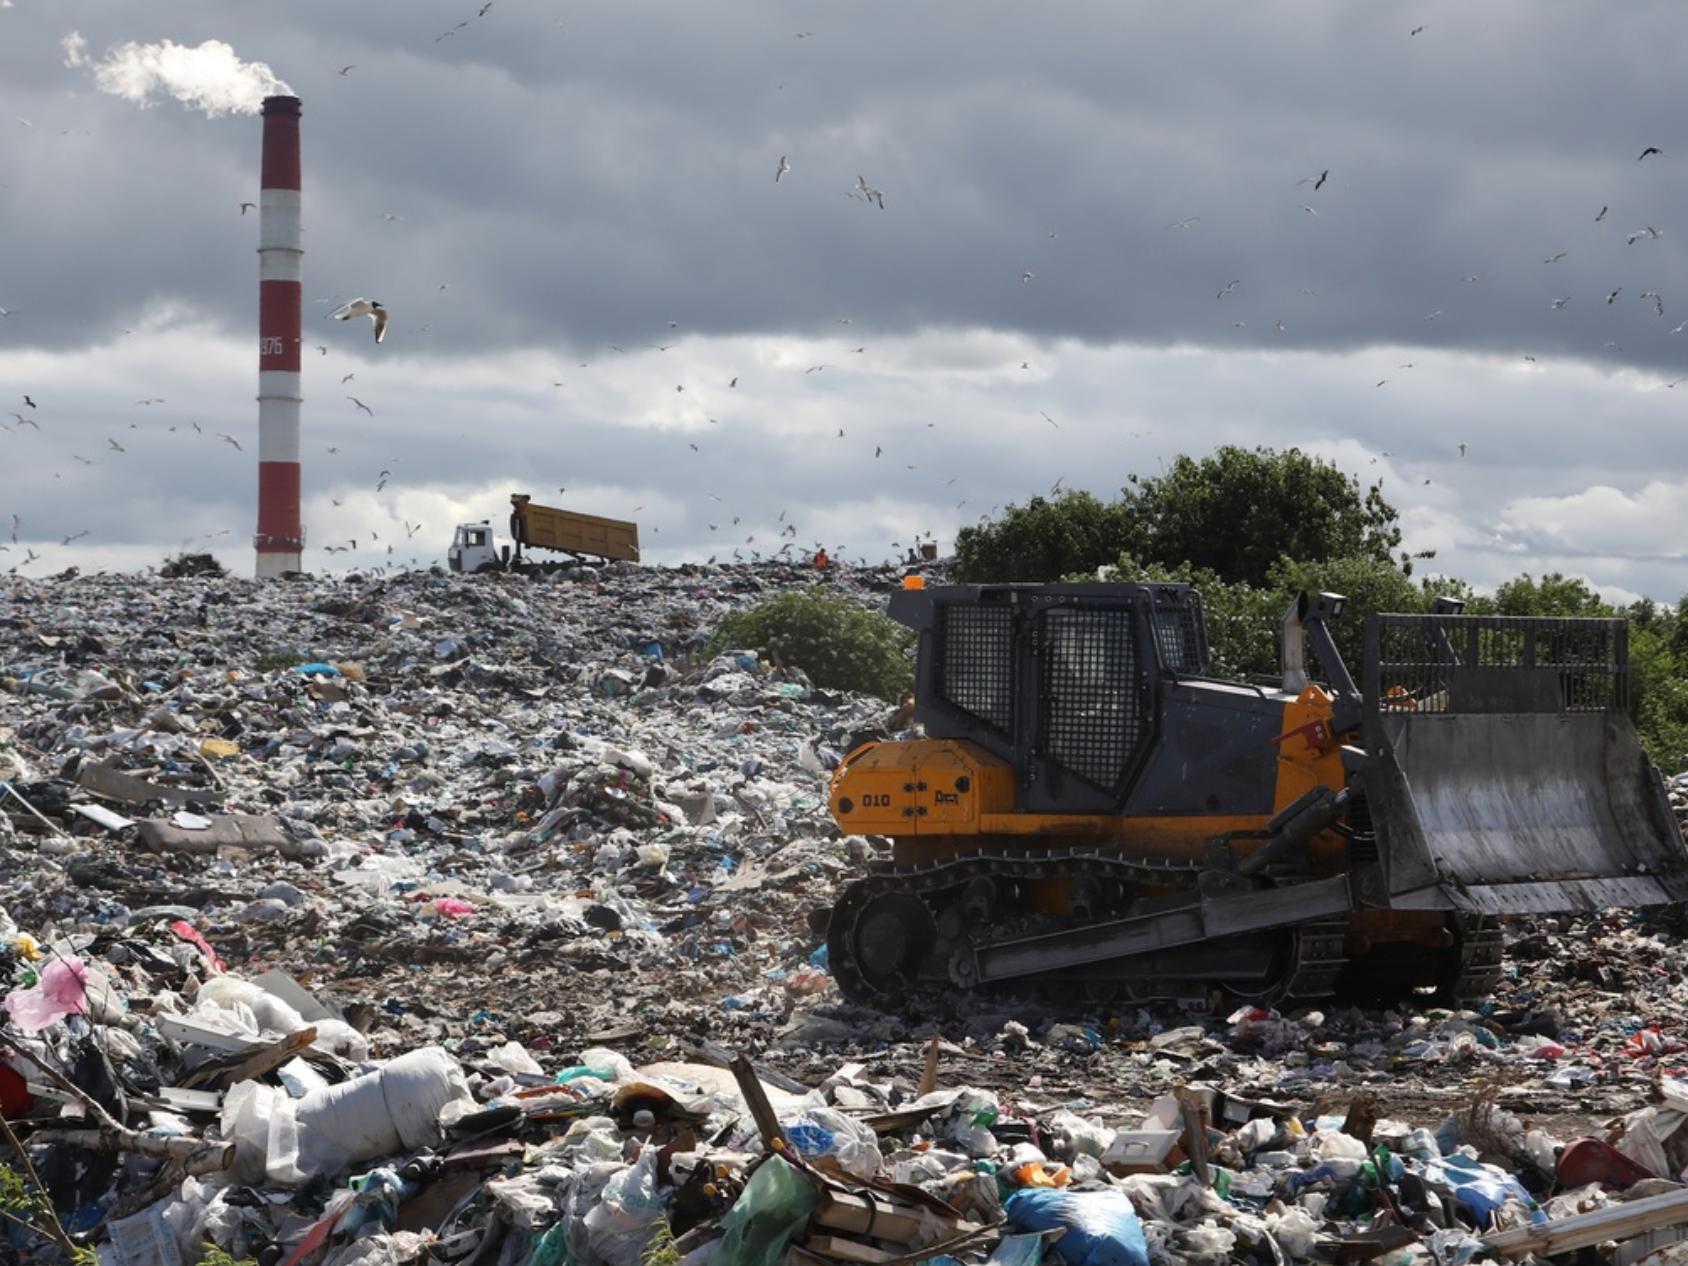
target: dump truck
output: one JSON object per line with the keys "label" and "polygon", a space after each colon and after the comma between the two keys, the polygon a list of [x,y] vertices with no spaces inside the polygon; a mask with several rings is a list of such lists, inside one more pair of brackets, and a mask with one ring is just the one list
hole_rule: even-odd
{"label": "dump truck", "polygon": [[569,555],[571,560],[596,559],[639,562],[638,528],[635,523],[533,504],[529,494],[511,494],[512,510],[509,522],[510,542],[499,539],[488,521],[458,525],[447,557],[452,572],[476,573],[498,571],[545,570],[570,564],[566,562],[534,562],[524,557],[523,549],[543,549]]}
{"label": "dump truck", "polygon": [[1301,594],[1282,621],[1281,676],[1253,685],[1212,677],[1200,593],[1177,583],[911,587],[891,594],[890,615],[918,634],[914,714],[926,737],[869,743],[848,754],[830,780],[830,808],[842,831],[890,841],[814,923],[826,935],[831,968],[846,998],[883,1008],[956,991],[994,990],[1109,1003],[1229,995],[1258,1002],[1432,991],[1453,999],[1487,994],[1502,971],[1501,916],[1673,903],[1688,898],[1688,857],[1665,790],[1627,718],[1627,624],[1622,620],[1465,616],[1461,602],[1439,598],[1429,614],[1368,614],[1361,679],[1354,681],[1331,634],[1346,602],[1339,594]]}

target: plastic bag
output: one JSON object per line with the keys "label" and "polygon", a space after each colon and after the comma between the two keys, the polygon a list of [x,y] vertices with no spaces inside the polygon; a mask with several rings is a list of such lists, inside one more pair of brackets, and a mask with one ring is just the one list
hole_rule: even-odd
{"label": "plastic bag", "polygon": [[1129,1198],[1120,1190],[1082,1192],[1024,1189],[1011,1196],[1004,1206],[1009,1224],[1017,1230],[1034,1231],[1062,1228],[1067,1232],[1054,1246],[1056,1255],[1070,1266],[1149,1266],[1148,1251],[1141,1222]]}
{"label": "plastic bag", "polygon": [[824,1156],[832,1156],[846,1172],[866,1182],[876,1176],[883,1163],[876,1136],[870,1128],[829,1108],[821,1107],[805,1107],[797,1117],[782,1121],[782,1131],[786,1139],[803,1158],[811,1161]]}
{"label": "plastic bag", "polygon": [[29,1034],[39,1032],[69,1015],[86,1012],[88,1008],[87,985],[89,971],[78,957],[54,957],[42,968],[36,986],[9,992],[4,1001],[5,1009],[18,1029]]}
{"label": "plastic bag", "polygon": [[1303,1259],[1311,1256],[1319,1226],[1317,1222],[1302,1208],[1291,1208],[1281,1215],[1268,1215],[1267,1222],[1269,1231],[1285,1255],[1292,1259]]}
{"label": "plastic bag", "polygon": [[665,1216],[664,1202],[658,1191],[657,1173],[658,1147],[648,1146],[643,1149],[637,1162],[611,1178],[604,1187],[597,1202],[584,1219],[589,1251],[606,1266],[638,1266],[655,1227]]}
{"label": "plastic bag", "polygon": [[[794,1167],[776,1155],[761,1164],[721,1223],[724,1231],[716,1261],[736,1266],[779,1266],[791,1241],[806,1225],[820,1196],[815,1187]],[[1133,1266],[1147,1266],[1144,1261]]]}
{"label": "plastic bag", "polygon": [[1489,1229],[1496,1213],[1508,1200],[1516,1200],[1530,1210],[1530,1221],[1540,1221],[1546,1218],[1534,1200],[1513,1175],[1495,1166],[1484,1164],[1457,1152],[1428,1167],[1429,1174],[1453,1187],[1456,1199],[1473,1213],[1479,1229]]}

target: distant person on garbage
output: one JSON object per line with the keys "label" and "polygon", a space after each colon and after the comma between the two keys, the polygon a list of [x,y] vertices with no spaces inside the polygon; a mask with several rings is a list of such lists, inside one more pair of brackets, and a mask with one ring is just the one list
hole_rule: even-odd
{"label": "distant person on garbage", "polygon": [[816,552],[813,561],[814,566],[818,569],[824,570],[830,566],[830,559],[824,547]]}

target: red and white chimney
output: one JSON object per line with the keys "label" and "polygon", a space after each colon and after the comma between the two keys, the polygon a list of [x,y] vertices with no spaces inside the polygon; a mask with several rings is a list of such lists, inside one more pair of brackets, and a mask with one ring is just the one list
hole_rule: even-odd
{"label": "red and white chimney", "polygon": [[260,313],[258,518],[255,539],[257,577],[263,579],[302,569],[303,530],[301,517],[300,436],[302,325],[302,225],[301,221],[300,100],[292,96],[270,96],[263,101],[262,175],[259,205]]}

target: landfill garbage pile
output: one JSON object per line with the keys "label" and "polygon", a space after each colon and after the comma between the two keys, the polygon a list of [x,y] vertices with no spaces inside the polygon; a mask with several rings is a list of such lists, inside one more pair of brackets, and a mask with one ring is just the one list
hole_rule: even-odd
{"label": "landfill garbage pile", "polygon": [[[707,645],[721,614],[815,577],[804,568],[583,569],[547,580],[410,575],[254,585],[221,577],[95,577],[16,583],[0,625],[0,966],[6,971],[0,1057],[0,1260],[67,1262],[86,1247],[122,1266],[179,1266],[216,1250],[269,1266],[426,1262],[508,1266],[904,1262],[1112,1264],[1323,1261],[1445,1264],[1601,1251],[1628,1264],[1688,1236],[1687,1002],[1676,911],[1537,920],[1510,928],[1507,980],[1481,1009],[1452,1011],[1423,996],[1390,1008],[1212,1009],[1208,998],[1151,1012],[960,1000],[944,1015],[880,1015],[842,1003],[809,920],[878,844],[841,835],[825,809],[828,774],[859,742],[903,732],[894,702],[816,689],[797,669]],[[864,570],[825,582],[876,606],[899,573]]]}

